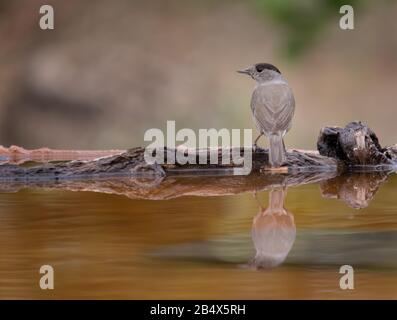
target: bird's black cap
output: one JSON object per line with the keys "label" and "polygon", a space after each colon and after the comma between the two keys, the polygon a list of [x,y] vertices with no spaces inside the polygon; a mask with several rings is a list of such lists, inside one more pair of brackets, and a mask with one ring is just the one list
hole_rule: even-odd
{"label": "bird's black cap", "polygon": [[267,69],[272,70],[281,74],[280,70],[278,68],[271,64],[267,63],[257,63],[259,64],[255,64],[255,67],[257,72],[261,72],[265,69]]}

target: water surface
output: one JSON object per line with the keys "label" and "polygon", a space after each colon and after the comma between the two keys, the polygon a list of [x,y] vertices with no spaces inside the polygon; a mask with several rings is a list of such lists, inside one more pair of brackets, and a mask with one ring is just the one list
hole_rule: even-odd
{"label": "water surface", "polygon": [[[185,187],[202,183],[196,178],[179,178],[171,183],[185,186],[180,194],[173,194],[174,187],[166,188],[160,193],[152,192],[151,196],[127,197],[125,188],[116,183],[86,187],[83,183],[77,188],[65,188],[65,184],[43,185],[22,183],[17,186],[5,182],[1,184],[0,203],[0,298],[84,298],[181,299],[185,298],[248,299],[284,298],[288,299],[341,298],[397,298],[397,176],[393,173],[389,177],[358,174],[287,187],[282,185],[257,191],[256,195],[247,188],[240,192],[225,190],[224,194],[201,186],[199,195]],[[355,290],[341,290],[339,286],[339,267],[345,264],[353,266],[355,273]],[[55,290],[41,290],[39,286],[39,267],[46,264],[53,266],[55,273]]]}

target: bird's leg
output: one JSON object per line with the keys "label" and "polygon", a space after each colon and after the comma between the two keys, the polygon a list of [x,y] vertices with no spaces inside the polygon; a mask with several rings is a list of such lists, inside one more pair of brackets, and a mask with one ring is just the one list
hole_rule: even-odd
{"label": "bird's leg", "polygon": [[263,133],[259,133],[261,134],[255,139],[253,146],[253,151],[255,152],[257,148],[257,144],[258,140],[262,137],[260,136],[263,136]]}

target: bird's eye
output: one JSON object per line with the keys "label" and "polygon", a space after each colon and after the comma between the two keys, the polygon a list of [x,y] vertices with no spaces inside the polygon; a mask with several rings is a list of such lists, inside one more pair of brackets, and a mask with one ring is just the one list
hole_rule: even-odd
{"label": "bird's eye", "polygon": [[262,72],[265,68],[265,66],[260,64],[258,65],[256,65],[256,71],[258,72]]}

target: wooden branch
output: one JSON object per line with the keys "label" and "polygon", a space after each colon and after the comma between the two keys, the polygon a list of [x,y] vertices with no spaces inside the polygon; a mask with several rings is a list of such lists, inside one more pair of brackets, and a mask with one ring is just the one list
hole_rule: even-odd
{"label": "wooden branch", "polygon": [[[328,127],[321,130],[318,142],[319,152],[313,151],[289,150],[287,154],[287,163],[281,168],[273,169],[269,167],[268,150],[259,148],[252,154],[252,165],[253,173],[271,171],[275,173],[288,173],[292,175],[298,172],[337,172],[368,169],[389,169],[396,166],[397,160],[397,150],[396,146],[381,148],[375,133],[365,125],[360,122],[352,122],[344,128]],[[57,180],[108,177],[115,176],[124,177],[147,176],[170,176],[184,174],[193,174],[198,175],[215,174],[232,175],[236,174],[235,168],[242,167],[234,162],[230,156],[230,164],[221,164],[222,155],[226,154],[230,155],[234,152],[244,152],[241,148],[223,149],[214,149],[196,150],[196,163],[199,163],[199,156],[203,153],[208,154],[207,159],[211,159],[211,154],[215,154],[220,164],[215,165],[209,163],[180,165],[176,164],[148,165],[144,158],[144,148],[138,147],[119,154],[92,160],[78,160],[59,163],[48,163],[31,166],[16,165],[7,163],[0,166],[0,180],[7,181],[49,180],[53,179]],[[182,151],[164,148],[165,156],[168,152],[175,154]]]}
{"label": "wooden branch", "polygon": [[[146,164],[144,157],[145,148],[137,147],[129,150],[121,154],[87,161],[79,160],[61,163],[47,163],[31,167],[11,164],[4,164],[0,166],[0,179],[24,179],[28,180],[33,179],[59,179],[89,177],[129,176],[136,175],[174,175],[187,174],[191,175],[192,173],[199,174],[201,169],[202,174],[219,174],[219,171],[241,167],[241,165],[236,165],[231,159],[230,164],[192,164],[180,165],[176,164],[152,165]],[[275,171],[286,173],[290,169],[295,169],[311,171],[337,171],[338,161],[332,158],[319,155],[316,151],[306,151],[290,150],[287,155],[287,161],[286,166]],[[257,149],[252,158],[253,172],[264,171],[272,169],[268,166],[268,151],[264,149]],[[204,150],[197,150],[197,154],[206,152],[210,155],[215,152],[218,158],[218,163],[221,163],[223,150],[219,149],[217,150],[208,149]],[[166,152],[172,152],[176,154],[178,150],[164,148]],[[229,152],[236,152],[234,148]],[[238,148],[237,152],[243,151]],[[229,175],[233,175],[231,170]]]}
{"label": "wooden branch", "polygon": [[14,145],[7,148],[1,145],[0,146],[0,162],[5,162],[13,164],[22,164],[26,162],[33,161],[39,162],[60,161],[67,161],[79,159],[80,160],[93,160],[100,157],[110,156],[123,153],[126,150],[57,150],[46,148],[41,148],[32,150],[28,150]]}

